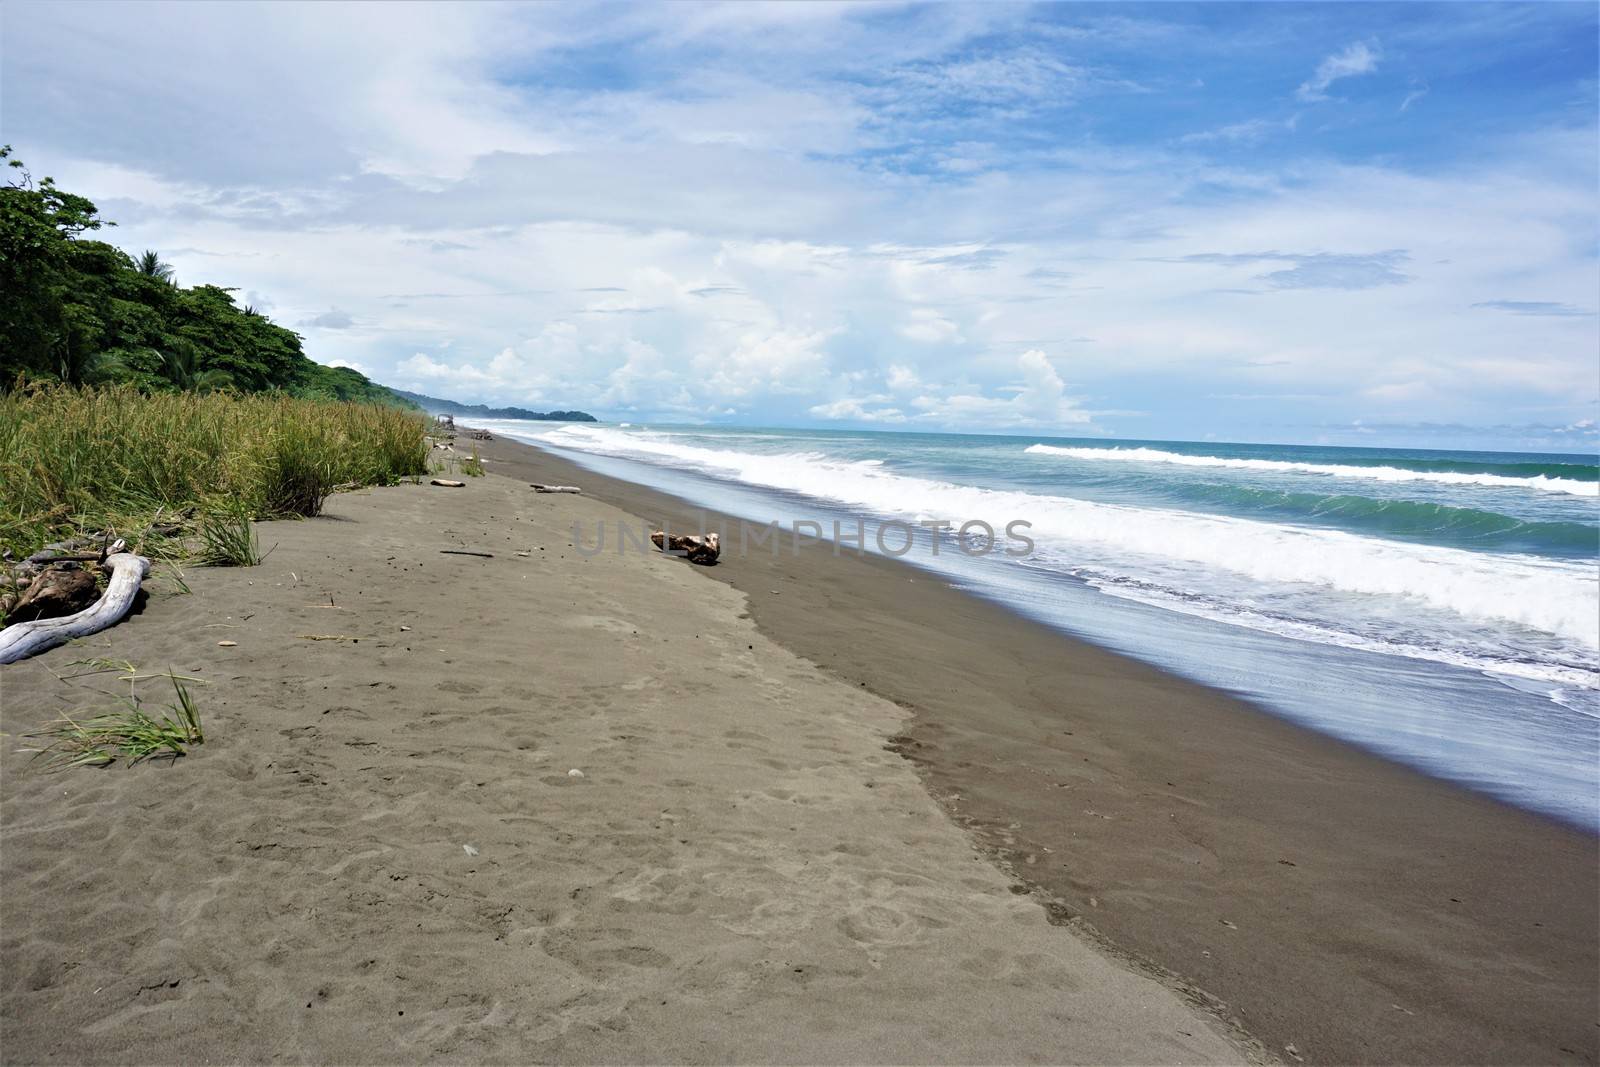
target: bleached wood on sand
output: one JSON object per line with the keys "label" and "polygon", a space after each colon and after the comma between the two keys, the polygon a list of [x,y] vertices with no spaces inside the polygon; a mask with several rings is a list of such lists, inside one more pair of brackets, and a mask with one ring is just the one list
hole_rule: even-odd
{"label": "bleached wood on sand", "polygon": [[531,487],[538,493],[558,493],[581,494],[581,487],[574,486],[548,485],[537,483],[530,483]]}
{"label": "bleached wood on sand", "polygon": [[714,565],[720,556],[720,538],[718,533],[714,532],[701,536],[697,535],[669,535],[660,529],[650,534],[651,541],[664,553],[683,557],[693,563],[705,565]]}
{"label": "bleached wood on sand", "polygon": [[130,609],[150,564],[147,558],[131,553],[119,552],[107,557],[103,565],[111,574],[105,593],[90,607],[69,616],[15,624],[0,631],[0,664],[12,663],[80,637],[91,635],[109,627],[122,619]]}

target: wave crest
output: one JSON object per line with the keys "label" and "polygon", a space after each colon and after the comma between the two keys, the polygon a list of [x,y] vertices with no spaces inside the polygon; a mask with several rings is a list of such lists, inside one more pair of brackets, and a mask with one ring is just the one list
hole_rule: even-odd
{"label": "wave crest", "polygon": [[1023,450],[1030,454],[1058,456],[1091,461],[1117,461],[1139,463],[1161,463],[1193,467],[1282,472],[1393,482],[1420,481],[1454,485],[1523,489],[1600,497],[1600,483],[1545,475],[1511,476],[1482,472],[1423,470],[1391,466],[1362,466],[1248,458],[1193,455],[1143,447],[1128,448],[1063,447],[1036,443]]}

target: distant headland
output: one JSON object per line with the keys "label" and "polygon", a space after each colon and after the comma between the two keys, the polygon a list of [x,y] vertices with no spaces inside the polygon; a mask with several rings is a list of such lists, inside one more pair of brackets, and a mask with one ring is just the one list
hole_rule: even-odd
{"label": "distant headland", "polygon": [[479,404],[465,404],[391,387],[386,387],[392,393],[422,408],[430,414],[447,414],[455,416],[476,416],[485,418],[548,421],[598,422],[597,418],[587,413],[577,410],[540,412],[515,407],[493,408]]}

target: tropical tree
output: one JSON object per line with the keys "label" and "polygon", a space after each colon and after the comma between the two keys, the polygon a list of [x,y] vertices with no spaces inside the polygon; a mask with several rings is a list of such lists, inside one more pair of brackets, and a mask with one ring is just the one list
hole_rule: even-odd
{"label": "tropical tree", "polygon": [[305,356],[299,335],[272,322],[258,307],[236,305],[232,289],[213,285],[177,286],[171,268],[153,249],[135,257],[95,237],[95,230],[115,224],[100,219],[91,200],[60,190],[48,176],[36,181],[6,145],[0,145],[0,392],[29,380],[59,380],[75,385],[93,385],[113,379],[146,390],[280,389],[300,395],[404,404],[354,370],[321,366]]}
{"label": "tropical tree", "polygon": [[146,277],[174,284],[174,273],[171,265],[162,261],[158,253],[152,250],[147,250],[135,260],[135,270],[140,274]]}
{"label": "tropical tree", "polygon": [[220,369],[202,369],[196,347],[181,338],[171,338],[167,349],[158,352],[161,376],[178,390],[186,392],[212,392],[231,386],[233,382],[231,375]]}

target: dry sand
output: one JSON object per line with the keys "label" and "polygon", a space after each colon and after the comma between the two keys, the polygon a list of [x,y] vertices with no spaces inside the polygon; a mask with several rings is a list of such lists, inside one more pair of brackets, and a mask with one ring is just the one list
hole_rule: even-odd
{"label": "dry sand", "polygon": [[[321,519],[261,527],[269,558],[257,569],[190,571],[192,595],[152,596],[140,615],[97,637],[0,671],[0,1055],[6,1063],[311,1061],[1238,1062],[1252,1052],[1219,1022],[1057,925],[951,821],[888,740],[907,731],[913,713],[788,651],[758,631],[742,594],[682,562],[645,554],[581,559],[569,546],[570,522],[625,517],[591,497],[535,496],[523,481],[491,476],[456,489],[411,486],[336,496]],[[97,655],[192,675],[209,740],[182,760],[42,774],[18,751],[23,734],[118,687],[110,675],[71,678],[70,662]],[[445,547],[489,551],[493,558],[440,554]]]}

